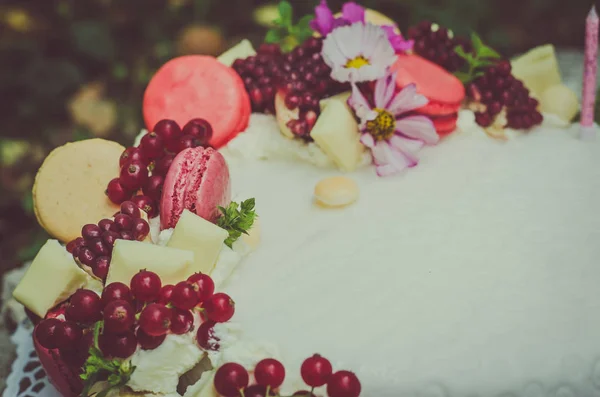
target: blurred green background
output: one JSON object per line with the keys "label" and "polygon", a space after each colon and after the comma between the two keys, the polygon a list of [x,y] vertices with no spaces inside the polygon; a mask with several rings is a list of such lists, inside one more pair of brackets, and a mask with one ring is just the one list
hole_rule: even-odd
{"label": "blurred green background", "polygon": [[[244,37],[260,44],[276,11],[276,4],[258,0],[3,0],[0,5],[0,170],[0,273],[32,257],[47,237],[37,225],[32,212],[31,188],[37,167],[51,149],[68,141],[97,137],[113,139],[125,144],[130,143],[141,127],[141,100],[145,86],[156,69],[170,58],[185,54],[204,54],[217,55]],[[544,43],[552,43],[561,48],[582,48],[585,16],[592,4],[587,0],[388,0],[365,0],[361,4],[381,11],[396,20],[403,30],[424,19],[434,21],[463,35],[475,30],[490,44],[508,56]],[[311,12],[318,1],[291,0],[297,18]],[[338,10],[343,1],[330,0],[330,6]]]}

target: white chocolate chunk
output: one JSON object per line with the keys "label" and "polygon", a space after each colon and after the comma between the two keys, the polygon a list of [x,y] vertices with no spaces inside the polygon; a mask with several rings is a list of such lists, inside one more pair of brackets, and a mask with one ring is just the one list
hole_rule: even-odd
{"label": "white chocolate chunk", "polygon": [[361,161],[364,147],[360,142],[360,138],[359,127],[355,119],[354,114],[346,102],[347,97],[342,96],[340,97],[333,97],[325,101],[325,106],[310,134],[316,143],[335,163],[342,171],[352,171],[356,169]]}
{"label": "white chocolate chunk", "polygon": [[235,60],[240,59],[244,59],[256,55],[256,52],[249,40],[245,39],[222,54],[217,58],[218,61],[227,66],[232,66]]}
{"label": "white chocolate chunk", "polygon": [[77,266],[73,258],[59,242],[51,239],[46,242],[35,258],[21,281],[13,292],[14,298],[38,316],[45,317],[47,311],[70,296],[78,289],[86,285],[90,279],[89,275]]}
{"label": "white chocolate chunk", "polygon": [[218,256],[222,249],[224,240],[228,237],[228,232],[216,225],[194,214],[188,210],[184,210],[174,230],[172,235],[167,243],[167,247],[188,250],[194,252],[194,262],[192,266],[193,272],[200,272],[208,274],[213,270]]}
{"label": "white chocolate chunk", "polygon": [[145,269],[156,273],[161,279],[163,285],[168,284],[175,284],[186,279],[193,273],[194,253],[190,251],[160,246],[137,241],[117,240],[114,246],[112,258],[106,284],[117,282],[121,282],[129,285],[132,277],[141,270]]}
{"label": "white chocolate chunk", "polygon": [[248,231],[247,234],[242,234],[241,238],[245,244],[247,244],[251,250],[255,250],[260,243],[261,239],[261,233],[260,218],[256,217],[252,226]]}
{"label": "white chocolate chunk", "polygon": [[556,115],[566,122],[570,122],[579,110],[579,102],[576,93],[568,87],[563,84],[557,84],[545,90],[540,97],[540,107],[542,111]]}
{"label": "white chocolate chunk", "polygon": [[545,45],[535,48],[523,55],[511,61],[513,76],[523,81],[524,85],[537,97],[539,98],[545,90],[550,87],[561,83],[561,79],[554,47],[553,45]]}
{"label": "white chocolate chunk", "polygon": [[314,191],[314,195],[317,202],[322,205],[328,207],[340,207],[348,205],[356,201],[359,195],[359,188],[355,181],[349,178],[342,176],[337,176],[323,179],[316,184]]}

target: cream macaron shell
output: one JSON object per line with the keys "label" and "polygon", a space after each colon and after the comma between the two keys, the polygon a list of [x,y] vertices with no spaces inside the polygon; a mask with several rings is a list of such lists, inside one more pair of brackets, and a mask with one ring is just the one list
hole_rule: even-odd
{"label": "cream macaron shell", "polygon": [[108,182],[119,175],[119,158],[125,148],[118,143],[101,139],[90,139],[66,144],[53,150],[47,157],[37,173],[32,191],[35,214],[41,226],[51,235],[65,243],[80,236],[82,226],[90,223],[94,224],[104,218],[111,218],[120,207],[108,199],[105,192]]}

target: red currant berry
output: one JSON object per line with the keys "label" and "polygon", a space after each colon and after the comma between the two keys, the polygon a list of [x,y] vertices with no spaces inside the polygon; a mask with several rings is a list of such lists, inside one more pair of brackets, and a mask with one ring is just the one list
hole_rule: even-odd
{"label": "red currant berry", "polygon": [[121,202],[120,210],[121,214],[129,215],[130,217],[135,218],[139,218],[141,215],[140,210],[134,202],[130,201],[126,201],[122,203]]}
{"label": "red currant berry", "polygon": [[83,367],[83,365],[89,356],[89,350],[93,343],[93,332],[88,332],[83,334],[82,338],[76,344],[74,348],[64,349],[60,349],[59,352],[60,358],[73,368],[79,369]]}
{"label": "red currant berry", "polygon": [[120,237],[120,239],[127,240],[131,241],[134,240],[133,232],[124,230],[119,233]]}
{"label": "red currant berry", "polygon": [[126,164],[133,161],[138,161],[142,163],[147,164],[148,160],[144,155],[141,149],[136,147],[129,147],[122,153],[120,157],[119,162],[121,168]]}
{"label": "red currant berry", "polygon": [[191,284],[185,281],[179,283],[174,287],[171,298],[171,303],[177,308],[184,310],[189,310],[195,307],[199,303],[198,296]]}
{"label": "red currant berry", "polygon": [[534,125],[538,125],[542,123],[543,121],[543,117],[541,113],[536,111],[536,112],[533,113],[532,116],[534,124]]}
{"label": "red currant berry", "polygon": [[105,192],[105,193],[112,202],[116,204],[120,204],[122,202],[127,200],[131,197],[132,193],[131,191],[123,186],[119,178],[113,178],[109,183]]}
{"label": "red currant berry", "polygon": [[508,76],[511,72],[512,68],[510,62],[507,60],[501,60],[496,66],[496,68],[499,74],[504,76]]}
{"label": "red currant berry", "polygon": [[500,102],[495,101],[491,103],[490,103],[487,108],[488,113],[492,115],[496,115],[501,112],[502,108],[502,106],[500,103]]}
{"label": "red currant berry", "polygon": [[94,265],[95,261],[95,256],[91,250],[88,247],[84,246],[79,249],[78,256],[79,261],[84,265],[91,267]]}
{"label": "red currant berry", "polygon": [[208,319],[219,323],[223,323],[228,321],[233,315],[235,311],[235,303],[227,294],[223,293],[216,293],[204,303],[205,313]]}
{"label": "red currant berry", "polygon": [[183,135],[179,140],[178,152],[180,152],[186,149],[193,148],[197,147],[201,145],[200,141],[195,137],[191,135]]}
{"label": "red currant berry", "polygon": [[120,238],[120,234],[116,232],[112,231],[104,231],[102,235],[102,240],[106,245],[110,247],[114,246],[115,241]]}
{"label": "red currant berry", "polygon": [[109,346],[110,356],[118,358],[127,358],[134,354],[137,347],[138,343],[137,339],[135,335],[132,331],[128,331],[122,334],[104,334],[104,341],[103,346]]}
{"label": "red currant berry", "polygon": [[166,175],[174,159],[175,155],[173,154],[168,154],[168,153],[156,161],[155,166],[153,170],[153,175],[158,176],[162,176]]}
{"label": "red currant berry", "polygon": [[246,369],[238,363],[226,363],[217,370],[214,380],[214,385],[217,392],[225,397],[238,397],[241,390],[248,386],[249,380],[249,375]]}
{"label": "red currant berry", "polygon": [[158,214],[158,207],[155,201],[148,196],[143,195],[139,195],[132,198],[132,201],[142,210],[146,212],[149,219],[156,217]]}
{"label": "red currant berry", "polygon": [[189,310],[182,310],[175,307],[172,311],[172,320],[170,328],[171,332],[175,334],[180,335],[185,334],[193,330],[194,324],[194,318],[192,314]]}
{"label": "red currant berry", "polygon": [[209,142],[212,137],[213,133],[213,129],[211,124],[207,120],[198,118],[190,120],[184,127],[183,130],[183,135],[190,135],[194,137],[199,141],[200,145],[205,146]]}
{"label": "red currant berry", "polygon": [[331,397],[359,397],[361,390],[361,385],[355,374],[351,372],[342,370],[337,372],[332,375],[327,383],[327,394]]}
{"label": "red currant berry", "polygon": [[261,385],[268,386],[273,389],[277,388],[282,385],[285,378],[285,369],[282,363],[277,360],[271,358],[267,358],[262,360],[256,365],[254,374],[257,383]]}
{"label": "red currant berry", "polygon": [[164,182],[164,177],[161,175],[152,175],[148,180],[146,184],[143,188],[143,193],[150,198],[155,201],[160,201],[162,195],[162,191]]}
{"label": "red currant berry", "polygon": [[159,296],[161,288],[161,282],[160,278],[156,273],[145,270],[142,270],[134,275],[131,280],[130,287],[134,297],[141,302],[151,302],[156,300]]}
{"label": "red currant berry", "polygon": [[102,220],[98,222],[98,226],[99,226],[101,230],[106,231],[110,231],[113,226],[113,221],[110,219],[102,219]]}
{"label": "red currant berry", "polygon": [[119,179],[121,184],[126,188],[135,191],[143,187],[147,181],[148,177],[148,172],[147,165],[137,161],[136,161],[125,164],[121,170]]}
{"label": "red currant berry", "polygon": [[164,151],[163,148],[163,141],[161,137],[153,132],[151,132],[143,136],[140,142],[140,147],[145,157],[152,160],[155,159],[160,158]]}
{"label": "red currant berry", "polygon": [[170,330],[172,319],[172,310],[163,305],[154,303],[145,307],[140,314],[139,323],[140,328],[146,333],[151,336],[158,336],[166,334]]}
{"label": "red currant berry", "polygon": [[197,293],[199,303],[204,302],[212,296],[214,292],[215,288],[214,282],[211,277],[206,274],[200,273],[195,273],[188,278],[187,281]]}
{"label": "red currant berry", "polygon": [[133,224],[131,232],[133,233],[133,238],[138,241],[142,241],[147,237],[150,232],[149,224],[144,219],[138,218],[133,220]]}
{"label": "red currant berry", "polygon": [[114,222],[115,226],[121,231],[125,230],[129,231],[132,229],[133,223],[133,219],[131,216],[124,214],[117,214],[115,217]]}
{"label": "red currant berry", "polygon": [[95,238],[87,242],[87,246],[91,249],[94,254],[98,256],[106,256],[110,254],[111,252],[111,247],[107,246],[103,241],[101,238]]}
{"label": "red currant berry", "polygon": [[70,350],[74,349],[83,336],[83,332],[81,328],[73,322],[65,321],[57,324],[54,332],[56,347],[60,349]]}
{"label": "red currant berry", "polygon": [[122,300],[113,300],[105,306],[103,314],[104,322],[104,328],[106,332],[117,334],[123,333],[133,327],[135,320],[135,312],[132,306],[129,302]]}
{"label": "red currant berry", "polygon": [[56,331],[56,327],[60,325],[61,321],[55,318],[49,318],[41,321],[36,327],[34,332],[35,338],[39,344],[43,347],[47,349],[53,349],[57,348],[55,335]]}
{"label": "red currant berry", "polygon": [[104,281],[107,277],[110,265],[110,257],[106,256],[100,256],[95,259],[94,263],[92,266],[92,270],[94,275]]}
{"label": "red currant berry", "polygon": [[133,296],[129,287],[123,283],[119,282],[114,282],[109,284],[103,289],[101,298],[102,306],[105,307],[111,302],[119,300],[131,303],[133,302]]}
{"label": "red currant berry", "polygon": [[202,348],[206,350],[217,351],[220,347],[219,343],[220,339],[214,335],[214,327],[216,323],[212,321],[206,321],[201,324],[198,328],[196,338],[198,345]]}
{"label": "red currant berry", "polygon": [[155,125],[153,130],[162,140],[166,149],[172,152],[177,152],[179,138],[181,137],[182,131],[179,125],[173,120],[165,119],[161,120]]}
{"label": "red currant berry", "polygon": [[75,248],[81,247],[85,245],[85,240],[81,237],[79,237],[69,242],[66,246],[66,250],[70,253],[72,254],[74,252]]}
{"label": "red currant berry", "polygon": [[65,311],[65,317],[67,320],[82,324],[89,324],[100,320],[102,307],[100,298],[94,291],[83,289],[79,289],[71,297]]}
{"label": "red currant berry", "polygon": [[147,334],[139,327],[136,333],[138,342],[143,350],[153,350],[160,346],[164,341],[166,337],[166,334],[161,335],[157,336],[152,336]]}
{"label": "red currant berry", "polygon": [[475,114],[475,120],[477,124],[483,127],[487,127],[491,125],[492,124],[492,120],[489,114],[490,113],[482,113],[480,112]]}
{"label": "red currant berry", "polygon": [[86,241],[100,237],[103,231],[98,225],[92,224],[86,224],[82,229],[82,236]]}
{"label": "red currant berry", "polygon": [[171,299],[174,288],[174,286],[172,285],[164,285],[161,289],[157,303],[160,303],[166,305],[171,303]]}
{"label": "red currant berry", "polygon": [[302,378],[306,384],[312,387],[319,387],[327,383],[332,373],[332,366],[330,361],[318,354],[315,354],[304,361],[301,367],[301,374]]}

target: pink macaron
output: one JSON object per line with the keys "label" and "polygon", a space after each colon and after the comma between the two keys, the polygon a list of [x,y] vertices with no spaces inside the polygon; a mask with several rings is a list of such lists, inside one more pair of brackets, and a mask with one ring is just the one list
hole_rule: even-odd
{"label": "pink macaron", "polygon": [[160,211],[161,229],[166,229],[175,227],[183,210],[187,209],[201,217],[212,222],[216,221],[220,213],[218,206],[227,206],[231,200],[231,193],[229,171],[224,157],[218,152],[211,148],[196,147],[183,150],[175,158],[166,176],[163,188]]}

